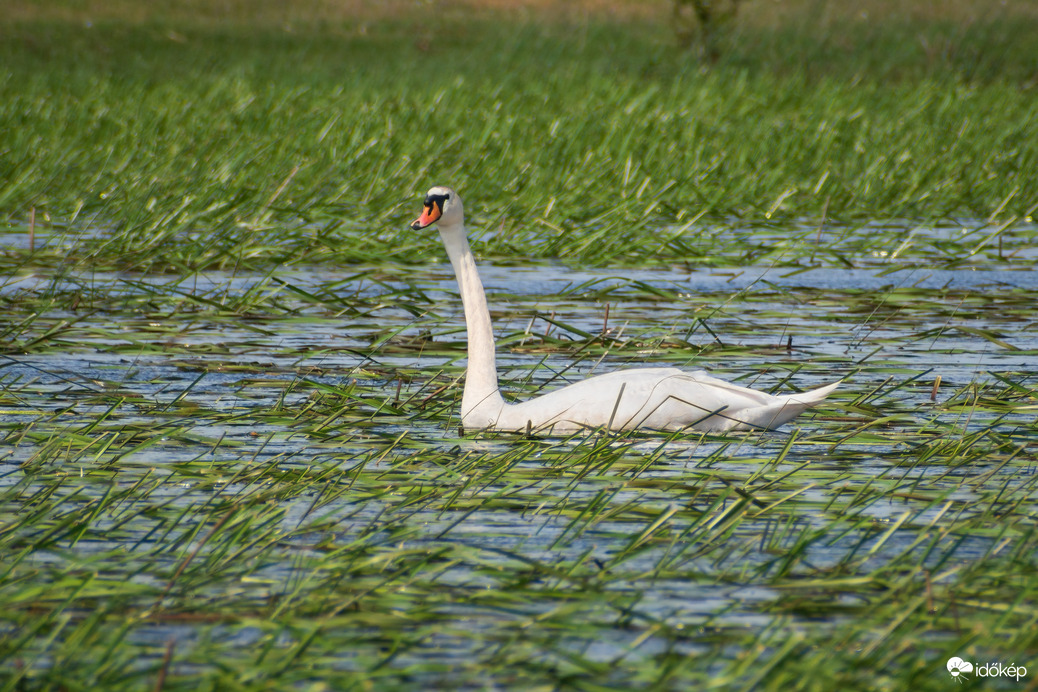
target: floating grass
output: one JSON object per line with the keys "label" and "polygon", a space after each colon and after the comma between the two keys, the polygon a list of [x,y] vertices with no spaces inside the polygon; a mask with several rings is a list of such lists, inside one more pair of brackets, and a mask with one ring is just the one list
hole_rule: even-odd
{"label": "floating grass", "polygon": [[[956,291],[888,286],[885,292],[811,286],[811,272],[749,282],[730,292],[690,291],[673,277],[575,285],[562,278],[557,293],[503,292],[514,316],[500,325],[516,334],[501,357],[516,392],[598,368],[645,360],[719,367],[750,380],[822,380],[841,368],[853,378],[819,413],[784,433],[727,438],[702,435],[580,435],[567,439],[458,437],[454,398],[463,350],[450,275],[395,276],[383,269],[377,283],[361,272],[332,283],[285,274],[215,279],[192,301],[177,282],[95,282],[89,310],[46,282],[7,296],[13,306],[62,305],[57,314],[83,314],[75,344],[48,333],[55,308],[45,307],[10,346],[2,373],[0,429],[10,450],[3,460],[0,596],[5,604],[4,656],[19,663],[5,682],[38,688],[86,678],[114,687],[174,686],[193,679],[249,687],[321,677],[345,686],[361,680],[529,684],[791,684],[813,670],[818,685],[913,680],[936,690],[950,655],[1028,660],[1034,651],[1031,575],[1036,535],[1034,382],[1018,359],[1031,348],[1029,331],[1015,334],[1018,351],[988,339],[1034,298],[1024,289]],[[191,325],[190,338],[219,347],[202,353],[175,340],[144,343],[137,326],[156,320]],[[912,324],[954,316],[975,300],[975,330],[942,329],[920,340]],[[600,313],[605,297],[624,332],[604,332]],[[961,353],[983,354],[991,376],[961,363]],[[709,329],[687,331],[684,320],[707,309]],[[412,282],[423,310],[402,310]],[[774,342],[783,329],[796,334],[796,350]],[[261,332],[236,328],[244,315],[263,325]],[[551,332],[529,329],[529,314]],[[933,401],[933,373],[944,376]],[[400,339],[429,329],[418,342]],[[544,370],[558,358],[559,376]]]}
{"label": "floating grass", "polygon": [[[253,18],[204,24],[172,5],[166,18],[83,22],[19,11],[1,21],[0,121],[10,125],[0,160],[2,229],[0,364],[0,689],[279,689],[296,686],[833,689],[947,689],[949,657],[1037,667],[1038,421],[1034,367],[1034,150],[1030,15],[990,16],[967,31],[909,13],[872,26],[844,16],[746,22],[718,64],[707,68],[671,51],[650,14],[623,26],[605,20],[509,23],[468,16],[426,43],[433,11],[371,19],[364,35],[338,17],[320,23],[272,21],[263,2]],[[826,404],[775,434],[580,434],[565,438],[460,434],[456,409],[466,349],[456,287],[434,239],[406,229],[421,192],[435,181],[467,188],[498,338],[503,390],[515,398],[598,371],[646,363],[708,369],[738,382],[782,393],[844,378]]]}

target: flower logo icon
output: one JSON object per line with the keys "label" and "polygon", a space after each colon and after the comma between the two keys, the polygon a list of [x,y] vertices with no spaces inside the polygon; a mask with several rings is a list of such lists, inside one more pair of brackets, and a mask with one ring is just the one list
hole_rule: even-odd
{"label": "flower logo icon", "polygon": [[959,657],[952,657],[947,662],[946,667],[950,674],[955,678],[961,681],[965,673],[972,673],[974,669],[973,665]]}

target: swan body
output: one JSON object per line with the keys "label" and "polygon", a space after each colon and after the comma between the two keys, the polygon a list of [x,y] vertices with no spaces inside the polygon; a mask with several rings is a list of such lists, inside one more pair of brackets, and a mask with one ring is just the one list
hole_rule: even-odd
{"label": "swan body", "polygon": [[777,396],[727,383],[700,370],[688,371],[667,367],[635,368],[598,375],[520,403],[506,404],[498,388],[495,343],[485,294],[466,235],[462,200],[452,188],[437,186],[428,191],[421,216],[410,225],[416,230],[436,224],[457,278],[466,320],[469,356],[461,407],[461,418],[464,429],[551,433],[600,428],[627,430],[633,429],[718,431],[777,428],[824,399],[840,382],[803,393]]}

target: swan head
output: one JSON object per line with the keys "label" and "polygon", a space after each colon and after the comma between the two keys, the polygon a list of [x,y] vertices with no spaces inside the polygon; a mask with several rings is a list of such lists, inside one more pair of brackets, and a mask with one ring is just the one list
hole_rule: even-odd
{"label": "swan head", "polygon": [[429,190],[424,201],[422,215],[411,224],[412,230],[419,230],[427,227],[434,223],[438,223],[442,226],[454,226],[461,225],[463,221],[463,208],[461,199],[453,189],[443,186],[436,186]]}

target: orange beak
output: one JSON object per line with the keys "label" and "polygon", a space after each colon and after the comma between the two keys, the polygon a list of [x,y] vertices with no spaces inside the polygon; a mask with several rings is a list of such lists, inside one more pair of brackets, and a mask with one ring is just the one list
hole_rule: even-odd
{"label": "orange beak", "polygon": [[420,217],[411,224],[412,230],[420,230],[430,225],[439,219],[442,213],[438,205],[434,203],[430,203],[425,206]]}

